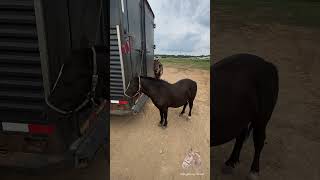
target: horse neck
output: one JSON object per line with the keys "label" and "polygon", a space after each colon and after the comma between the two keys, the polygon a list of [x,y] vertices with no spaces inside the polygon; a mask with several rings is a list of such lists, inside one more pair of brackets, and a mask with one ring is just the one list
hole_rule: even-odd
{"label": "horse neck", "polygon": [[151,82],[153,81],[148,79],[142,78],[140,79],[141,83],[140,81],[141,85],[141,91],[145,94],[151,98],[155,96],[157,92],[157,87],[155,86],[155,82]]}

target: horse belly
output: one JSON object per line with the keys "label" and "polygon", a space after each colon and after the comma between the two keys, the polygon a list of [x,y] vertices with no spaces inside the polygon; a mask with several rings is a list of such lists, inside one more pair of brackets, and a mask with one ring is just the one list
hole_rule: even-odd
{"label": "horse belly", "polygon": [[228,115],[227,113],[221,114],[217,114],[216,116],[212,118],[211,125],[211,141],[213,146],[220,145],[228,142],[234,139],[240,135],[243,129],[248,127],[249,123],[253,120],[253,116],[248,113],[241,113],[231,114],[231,112],[230,111]]}
{"label": "horse belly", "polygon": [[172,100],[171,104],[169,106],[174,108],[178,108],[186,104],[188,101],[186,97],[173,97]]}
{"label": "horse belly", "polygon": [[241,131],[249,125],[249,123],[255,121],[257,117],[257,102],[255,92],[248,89],[244,91],[237,87],[237,91],[233,91],[234,88],[225,88],[224,91],[219,89],[216,94],[214,99],[212,99],[213,105],[215,105],[214,110],[212,114],[211,122],[212,144],[214,146],[226,143],[232,140],[240,135]]}
{"label": "horse belly", "polygon": [[170,106],[170,107],[177,108],[181,107],[187,103],[187,101],[176,101],[178,102],[173,102]]}

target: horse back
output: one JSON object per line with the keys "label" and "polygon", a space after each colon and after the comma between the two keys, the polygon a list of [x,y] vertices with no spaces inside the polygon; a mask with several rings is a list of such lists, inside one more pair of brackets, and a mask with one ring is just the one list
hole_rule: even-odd
{"label": "horse back", "polygon": [[197,89],[197,83],[194,81],[190,79],[184,79],[177,81],[174,85],[175,88],[180,89],[182,90],[180,91],[184,91],[190,94],[190,97],[194,99],[196,95]]}

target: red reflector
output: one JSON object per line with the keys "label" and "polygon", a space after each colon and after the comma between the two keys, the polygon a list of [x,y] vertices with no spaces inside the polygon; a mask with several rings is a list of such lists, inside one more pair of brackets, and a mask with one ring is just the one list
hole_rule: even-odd
{"label": "red reflector", "polygon": [[120,106],[121,105],[125,105],[128,104],[128,101],[119,101]]}
{"label": "red reflector", "polygon": [[53,133],[54,129],[55,128],[51,125],[40,125],[30,124],[28,125],[29,133],[34,134],[45,134],[49,135]]}

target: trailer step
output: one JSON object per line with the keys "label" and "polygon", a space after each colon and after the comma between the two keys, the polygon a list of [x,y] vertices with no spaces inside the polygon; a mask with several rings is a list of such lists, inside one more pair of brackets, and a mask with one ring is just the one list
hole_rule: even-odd
{"label": "trailer step", "polygon": [[37,39],[37,35],[36,28],[32,25],[25,25],[7,24],[1,24],[0,27],[0,37],[11,37],[28,38]]}
{"label": "trailer step", "polygon": [[21,92],[3,91],[0,90],[0,100],[10,100],[14,101],[14,100],[22,102],[28,101],[37,102],[41,102],[43,97],[42,93],[36,93],[23,91]]}
{"label": "trailer step", "polygon": [[30,1],[13,0],[2,0],[0,3],[0,10],[27,10],[32,11],[34,9],[33,6],[33,1],[29,0]]}
{"label": "trailer step", "polygon": [[[0,102],[0,110],[10,110],[12,111],[14,109],[16,113],[20,111],[39,112],[43,112],[44,108],[43,104],[26,104],[28,103],[23,104],[10,102],[7,102],[3,101],[5,102]],[[6,117],[1,117],[4,118]]]}
{"label": "trailer step", "polygon": [[37,40],[29,39],[25,40],[13,38],[0,38],[0,49],[2,50],[6,50],[25,51],[38,52],[38,45]]}
{"label": "trailer step", "polygon": [[118,82],[110,82],[110,86],[121,86],[122,88],[123,84],[119,82]]}
{"label": "trailer step", "polygon": [[1,10],[0,13],[0,23],[3,24],[36,24],[36,19],[34,13],[31,11],[23,11],[5,10]]}
{"label": "trailer step", "polygon": [[16,67],[14,68],[0,67],[0,75],[14,76],[31,77],[37,77],[41,76],[41,69],[37,68],[27,68],[29,69]]}
{"label": "trailer step", "polygon": [[123,95],[123,91],[112,91],[113,95],[112,98],[115,99],[123,99],[126,97]]}
{"label": "trailer step", "polygon": [[115,91],[119,92],[123,92],[123,87],[122,86],[118,87],[115,86],[115,87],[110,88],[110,91],[114,92]]}
{"label": "trailer step", "polygon": [[121,73],[121,67],[113,65],[110,64],[110,69],[117,70],[115,71],[120,71]]}
{"label": "trailer step", "polygon": [[116,55],[110,55],[110,64],[115,63],[120,65],[120,60],[119,53]]}
{"label": "trailer step", "polygon": [[119,51],[110,51],[110,56],[114,57],[115,56],[118,58],[116,59],[120,59],[119,55]]}
{"label": "trailer step", "polygon": [[42,81],[26,81],[20,80],[0,79],[0,85],[2,85],[4,87],[10,88],[27,89],[33,89],[31,90],[35,89],[40,90],[42,89]]}
{"label": "trailer step", "polygon": [[38,53],[33,53],[19,52],[17,55],[17,52],[13,51],[1,51],[0,54],[0,63],[4,63],[19,64],[19,65],[24,64],[36,65],[40,65],[40,58]]}
{"label": "trailer step", "polygon": [[122,76],[121,67],[120,69],[116,68],[115,69],[111,69],[110,72],[111,75],[112,73],[112,77],[121,76]]}

